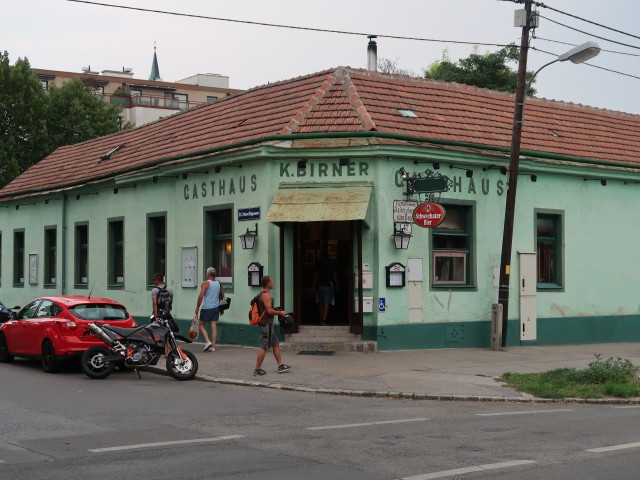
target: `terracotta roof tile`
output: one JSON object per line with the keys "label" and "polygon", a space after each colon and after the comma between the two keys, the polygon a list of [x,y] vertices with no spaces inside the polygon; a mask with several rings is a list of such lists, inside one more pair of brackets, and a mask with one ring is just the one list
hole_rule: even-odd
{"label": "terracotta roof tile", "polygon": [[[513,95],[461,85],[340,67],[335,69],[263,86],[128,131],[79,144],[60,148],[28,170],[0,191],[0,197],[8,197],[30,191],[53,189],[118,175],[164,162],[171,158],[221,148],[280,134],[296,134],[375,131],[427,140],[462,142],[483,146],[510,148],[514,102]],[[522,149],[619,163],[640,168],[640,116],[528,97],[522,140]],[[100,156],[119,144],[124,147],[108,160],[101,160]],[[399,109],[414,111],[415,118],[401,116]]]}

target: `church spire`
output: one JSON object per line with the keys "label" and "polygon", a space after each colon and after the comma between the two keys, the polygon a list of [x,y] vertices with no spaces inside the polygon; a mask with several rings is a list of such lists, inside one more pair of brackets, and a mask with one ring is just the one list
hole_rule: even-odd
{"label": "church spire", "polygon": [[157,57],[155,43],[154,46],[154,52],[152,65],[151,72],[149,78],[149,80],[153,80],[154,81],[158,80],[162,80],[160,76]]}

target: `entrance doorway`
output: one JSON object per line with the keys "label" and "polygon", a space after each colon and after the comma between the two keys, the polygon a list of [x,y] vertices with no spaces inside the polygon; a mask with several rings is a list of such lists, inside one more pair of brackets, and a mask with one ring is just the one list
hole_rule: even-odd
{"label": "entrance doorway", "polygon": [[317,267],[320,261],[324,258],[336,275],[337,284],[333,285],[334,291],[334,304],[329,307],[326,324],[333,326],[351,326],[353,305],[353,277],[351,273],[353,262],[354,222],[348,221],[324,221],[316,222],[297,223],[294,229],[294,244],[297,248],[294,260],[295,284],[295,309],[300,325],[321,325],[320,308],[316,301],[316,291],[314,280]]}

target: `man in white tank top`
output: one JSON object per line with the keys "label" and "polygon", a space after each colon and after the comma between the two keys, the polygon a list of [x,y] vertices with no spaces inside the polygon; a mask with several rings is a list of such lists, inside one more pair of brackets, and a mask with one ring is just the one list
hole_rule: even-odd
{"label": "man in white tank top", "polygon": [[[216,271],[212,266],[207,269],[207,276],[205,281],[201,285],[201,289],[197,301],[197,305],[195,310],[196,316],[199,316],[199,328],[206,342],[203,351],[215,351],[217,335],[217,323],[220,315],[219,304],[220,299],[224,297],[224,291],[222,285],[216,279]],[[206,327],[210,323],[211,337],[209,337]]]}

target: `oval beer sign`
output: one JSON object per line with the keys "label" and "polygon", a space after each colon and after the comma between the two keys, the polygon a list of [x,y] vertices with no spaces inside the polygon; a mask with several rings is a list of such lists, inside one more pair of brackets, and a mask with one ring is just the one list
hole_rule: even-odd
{"label": "oval beer sign", "polygon": [[416,207],[413,212],[413,222],[422,227],[434,227],[440,224],[444,220],[446,212],[443,206],[435,203],[423,203]]}

